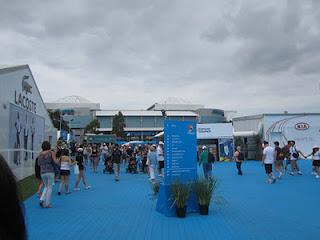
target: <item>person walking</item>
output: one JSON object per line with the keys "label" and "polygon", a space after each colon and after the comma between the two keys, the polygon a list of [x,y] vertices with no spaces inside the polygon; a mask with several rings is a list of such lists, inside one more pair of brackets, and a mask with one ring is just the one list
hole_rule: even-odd
{"label": "person walking", "polygon": [[112,154],[112,160],[114,167],[115,177],[115,181],[119,181],[120,179],[120,168],[122,152],[120,151],[118,143],[117,145],[116,143],[115,148]]}
{"label": "person walking", "polygon": [[275,163],[275,169],[278,173],[278,178],[280,179],[283,173],[282,174],[283,168],[283,163],[285,155],[283,149],[282,150],[279,146],[279,142],[277,141],[275,141],[274,144],[274,150],[276,154]]}
{"label": "person walking", "polygon": [[310,156],[312,156],[312,174],[315,175],[316,178],[320,178],[320,147],[318,146],[313,146],[312,151],[312,153],[304,157],[306,158]]}
{"label": "person walking", "polygon": [[142,165],[143,173],[147,173],[148,175],[148,164],[147,157],[148,151],[148,147],[149,146],[145,145],[142,150]]}
{"label": "person walking", "polygon": [[289,152],[291,145],[291,141],[289,141],[288,140],[287,145],[284,146],[283,149],[284,156],[286,161],[285,160],[285,165],[284,170],[286,171],[289,165],[291,165],[290,156],[290,152]]}
{"label": "person walking", "polygon": [[89,189],[90,189],[90,187],[87,182],[86,179],[84,171],[85,167],[84,166],[84,160],[83,149],[78,147],[76,157],[76,162],[79,168],[79,174],[77,176],[76,182],[75,186],[74,191],[80,191],[79,184],[82,178],[82,180],[86,190]]}
{"label": "person walking", "polygon": [[59,162],[56,157],[56,152],[52,151],[50,143],[48,141],[44,141],[42,144],[42,150],[39,154],[38,159],[38,164],[40,167],[40,171],[42,180],[44,185],[44,189],[40,198],[40,202],[39,203],[41,207],[51,208],[51,197],[54,180],[54,163],[59,163]]}
{"label": "person walking", "polygon": [[296,148],[295,141],[291,141],[290,143],[289,154],[290,154],[291,170],[290,175],[293,176],[294,176],[294,172],[297,171],[298,175],[302,175],[302,173],[299,168],[297,162],[301,153],[302,156],[304,156],[302,152]]}
{"label": "person walking", "polygon": [[147,159],[149,166],[150,180],[153,184],[155,181],[155,170],[157,166],[157,163],[159,163],[157,153],[155,147],[156,146],[152,146],[151,145],[150,150],[147,155]]}
{"label": "person walking", "polygon": [[234,161],[236,162],[236,166],[238,173],[238,175],[242,176],[243,174],[241,166],[243,161],[244,161],[244,155],[241,151],[241,147],[239,146],[238,145],[234,154]]}
{"label": "person walking", "polygon": [[212,163],[209,163],[209,152],[206,146],[203,146],[202,149],[202,153],[201,151],[199,162],[199,167],[202,163],[203,171],[204,175],[206,179],[208,179],[212,177]]}
{"label": "person walking", "polygon": [[38,161],[39,163],[39,159],[37,156],[35,163],[35,177],[37,178],[38,182],[37,192],[36,192],[39,198],[41,195],[41,191],[43,186],[43,182],[41,176],[41,171]]}
{"label": "person walking", "polygon": [[159,176],[164,177],[164,154],[163,149],[164,143],[161,141],[160,141],[156,150],[158,165],[158,174]]}
{"label": "person walking", "polygon": [[60,176],[61,178],[58,193],[58,195],[61,195],[61,193],[63,185],[65,185],[65,193],[68,194],[70,193],[69,188],[70,171],[71,165],[72,165],[76,162],[72,163],[68,149],[64,149],[61,154],[60,161]]}
{"label": "person walking", "polygon": [[83,149],[84,164],[86,167],[88,164],[89,153],[88,150],[88,146],[85,145]]}
{"label": "person walking", "polygon": [[97,173],[97,168],[99,161],[98,150],[96,146],[97,145],[93,145],[92,149],[91,158],[93,165],[93,172],[96,173]]}
{"label": "person walking", "polygon": [[266,141],[264,141],[264,147],[263,151],[262,162],[264,165],[266,174],[268,175],[268,184],[275,183],[276,179],[273,174],[273,172],[272,168],[276,158],[276,152],[274,148],[268,145],[270,144]]}

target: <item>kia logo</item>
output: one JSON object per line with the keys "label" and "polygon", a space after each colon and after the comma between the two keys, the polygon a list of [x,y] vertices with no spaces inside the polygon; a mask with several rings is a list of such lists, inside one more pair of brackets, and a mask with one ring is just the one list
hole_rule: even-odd
{"label": "kia logo", "polygon": [[309,129],[309,124],[307,123],[298,123],[295,125],[295,129],[298,130],[305,130]]}

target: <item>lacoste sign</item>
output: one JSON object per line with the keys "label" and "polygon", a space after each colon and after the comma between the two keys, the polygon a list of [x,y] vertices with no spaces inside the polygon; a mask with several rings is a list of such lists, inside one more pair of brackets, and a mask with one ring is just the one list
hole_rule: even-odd
{"label": "lacoste sign", "polygon": [[21,88],[23,90],[19,93],[18,94],[16,90],[15,93],[15,97],[14,95],[15,100],[15,104],[19,105],[20,106],[28,111],[35,113],[36,113],[36,104],[34,101],[33,102],[29,96],[28,98],[28,94],[31,95],[32,93],[32,85],[28,82],[29,76],[25,75],[22,77]]}

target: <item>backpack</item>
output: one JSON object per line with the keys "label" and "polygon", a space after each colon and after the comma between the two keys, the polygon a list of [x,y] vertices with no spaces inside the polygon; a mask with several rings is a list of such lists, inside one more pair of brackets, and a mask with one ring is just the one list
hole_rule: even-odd
{"label": "backpack", "polygon": [[210,163],[214,163],[215,159],[214,155],[210,152],[208,154],[208,162]]}
{"label": "backpack", "polygon": [[299,153],[295,152],[291,155],[295,158],[299,158]]}
{"label": "backpack", "polygon": [[238,160],[243,161],[244,159],[244,155],[241,151],[240,153],[239,151]]}
{"label": "backpack", "polygon": [[276,148],[277,152],[277,160],[284,160],[286,156],[286,151],[285,147],[282,148],[278,147]]}
{"label": "backpack", "polygon": [[121,155],[122,155],[120,150],[115,150],[113,154],[113,161],[120,162],[121,160]]}

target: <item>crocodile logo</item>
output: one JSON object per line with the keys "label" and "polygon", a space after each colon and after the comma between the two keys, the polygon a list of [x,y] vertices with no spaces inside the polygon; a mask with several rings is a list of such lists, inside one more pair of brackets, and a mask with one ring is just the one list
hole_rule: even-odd
{"label": "crocodile logo", "polygon": [[32,87],[27,81],[28,78],[29,80],[29,76],[25,75],[24,75],[22,79],[22,92],[23,90],[26,94],[30,93],[31,95],[32,91]]}

